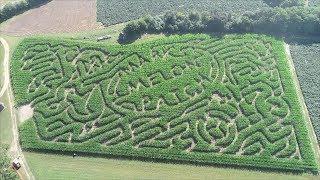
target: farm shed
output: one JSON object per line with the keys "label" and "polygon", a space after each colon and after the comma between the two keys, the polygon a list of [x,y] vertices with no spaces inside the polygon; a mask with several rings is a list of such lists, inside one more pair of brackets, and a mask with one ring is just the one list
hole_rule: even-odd
{"label": "farm shed", "polygon": [[3,103],[0,102],[0,111],[1,113],[4,109],[5,108]]}
{"label": "farm shed", "polygon": [[21,166],[19,158],[15,158],[12,163],[12,165],[15,170],[19,170]]}

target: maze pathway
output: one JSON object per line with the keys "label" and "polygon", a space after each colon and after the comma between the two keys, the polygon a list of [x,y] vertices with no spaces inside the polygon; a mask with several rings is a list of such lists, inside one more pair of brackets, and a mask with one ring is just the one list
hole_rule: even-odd
{"label": "maze pathway", "polygon": [[214,38],[204,35],[187,35],[183,36],[174,36],[138,45],[118,46],[108,46],[101,44],[91,44],[55,39],[27,39],[19,47],[15,55],[13,66],[13,84],[18,104],[31,104],[34,109],[34,117],[22,126],[22,144],[25,148],[33,149],[87,152],[138,157],[238,165],[256,166],[266,168],[274,168],[304,170],[314,169],[314,158],[304,121],[285,60],[282,42],[263,36],[254,35],[234,36],[227,36],[223,38]]}

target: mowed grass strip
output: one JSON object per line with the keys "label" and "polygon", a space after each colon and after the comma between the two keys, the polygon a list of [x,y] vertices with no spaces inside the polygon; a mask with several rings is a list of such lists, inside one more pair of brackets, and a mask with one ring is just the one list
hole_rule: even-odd
{"label": "mowed grass strip", "polygon": [[254,180],[258,179],[263,180],[270,180],[268,179],[279,180],[287,179],[294,180],[310,180],[319,178],[320,177],[309,175],[299,175],[271,173],[266,173],[262,172],[241,170],[225,168],[218,168],[202,166],[196,166],[176,164],[157,163],[136,161],[122,160],[101,158],[89,157],[75,157],[59,155],[28,152],[24,152],[27,161],[36,179],[59,179],[63,180],[66,179],[71,180],[75,179],[79,180],[92,179],[100,180],[105,179],[223,179]]}
{"label": "mowed grass strip", "polygon": [[[11,119],[10,111],[7,107],[4,111],[0,112],[0,142],[4,144],[10,145],[12,138]],[[0,89],[3,87],[4,75],[3,67],[4,49],[2,44],[0,42]],[[1,98],[0,96],[0,102],[4,104],[6,107],[8,104],[8,95],[7,90]]]}

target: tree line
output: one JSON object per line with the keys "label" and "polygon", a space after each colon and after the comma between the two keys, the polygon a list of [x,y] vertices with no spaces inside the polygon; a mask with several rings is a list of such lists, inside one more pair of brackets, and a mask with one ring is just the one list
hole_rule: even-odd
{"label": "tree line", "polygon": [[190,13],[172,12],[168,12],[161,16],[151,16],[149,15],[138,20],[129,22],[125,27],[119,37],[119,42],[124,41],[141,36],[143,34],[150,34],[163,33],[167,34],[184,33],[199,33],[204,32],[209,33],[213,32],[226,33],[245,33],[249,32],[271,34],[292,34],[315,35],[320,35],[320,8],[311,7],[295,6],[296,7],[280,8],[282,7],[269,8],[254,12],[248,12],[241,15],[221,13],[204,13],[194,12]]}
{"label": "tree line", "polygon": [[1,9],[0,7],[0,23],[1,23],[14,16],[22,13],[32,8],[36,7],[40,5],[48,2],[52,0],[21,0],[19,1],[5,4]]}

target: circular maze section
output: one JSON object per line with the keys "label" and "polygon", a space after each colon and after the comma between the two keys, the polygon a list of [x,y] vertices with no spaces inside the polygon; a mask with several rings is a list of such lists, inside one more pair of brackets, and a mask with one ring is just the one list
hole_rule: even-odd
{"label": "circular maze section", "polygon": [[138,44],[119,46],[111,46],[102,44],[68,40],[44,38],[29,38],[24,40],[15,51],[11,68],[11,75],[17,106],[29,104],[34,110],[33,117],[22,124],[20,130],[22,147],[28,150],[89,153],[145,159],[154,159],[175,162],[190,162],[200,164],[208,164],[251,167],[271,170],[298,171],[318,171],[305,122],[285,56],[283,42],[270,37],[258,35],[230,35],[220,38],[200,34],[194,35],[171,36]]}

